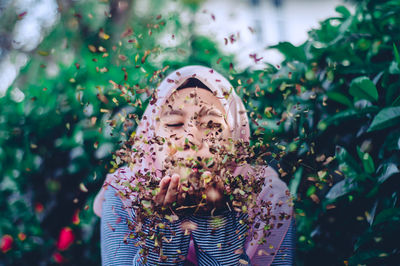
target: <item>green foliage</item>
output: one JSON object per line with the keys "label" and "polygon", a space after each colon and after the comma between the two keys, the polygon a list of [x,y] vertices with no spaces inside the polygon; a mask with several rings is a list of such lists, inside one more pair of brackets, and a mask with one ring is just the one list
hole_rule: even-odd
{"label": "green foliage", "polygon": [[315,265],[319,264],[340,265],[346,263],[353,265],[366,264],[391,265],[398,261],[400,256],[394,236],[398,232],[400,143],[400,118],[398,106],[400,90],[398,46],[400,42],[399,1],[359,1],[354,14],[341,5],[336,10],[340,15],[321,22],[320,28],[309,31],[309,40],[297,47],[287,43],[281,43],[272,47],[283,53],[286,59],[280,68],[273,70],[261,87],[270,93],[267,98],[273,99],[268,103],[259,98],[260,108],[272,106],[281,119],[279,126],[268,138],[275,141],[275,146],[283,145],[286,149],[282,149],[276,154],[290,165],[288,172],[295,173],[287,178],[292,192],[297,196],[296,206],[299,240],[298,265]]}
{"label": "green foliage", "polygon": [[383,129],[394,126],[399,125],[400,121],[400,107],[386,107],[379,111],[379,112],[374,118],[368,130],[369,132]]}
{"label": "green foliage", "polygon": [[373,102],[378,100],[378,93],[376,88],[372,81],[367,77],[360,77],[353,79],[353,80],[350,85],[350,89],[349,92],[353,97],[356,100],[365,99],[370,101]]}
{"label": "green foliage", "polygon": [[[237,72],[234,66],[235,57],[222,54],[210,37],[194,35],[194,22],[184,23],[177,13],[163,13],[165,2],[152,0],[152,11],[137,10],[130,1],[125,11],[120,10],[111,2],[93,1],[73,2],[61,9],[61,20],[31,57],[28,64],[0,102],[0,160],[1,186],[0,209],[6,218],[0,219],[0,235],[11,235],[14,240],[12,249],[0,256],[0,264],[53,264],[59,254],[72,265],[96,265],[100,264],[99,235],[99,220],[92,212],[92,202],[107,173],[120,166],[118,158],[113,152],[127,138],[122,129],[128,127],[128,134],[134,132],[137,121],[151,98],[151,91],[169,71],[190,64],[200,64],[212,67],[227,77],[245,103],[251,120],[252,144],[268,146],[273,157],[281,159],[281,175],[296,198],[296,217],[298,229],[298,265],[378,264],[389,266],[400,259],[396,237],[399,233],[400,119],[400,59],[398,51],[400,44],[400,1],[359,0],[354,14],[342,6],[336,8],[338,15],[321,22],[320,27],[309,32],[309,40],[297,47],[289,43],[280,43],[272,47],[284,54],[285,59],[280,66],[266,65],[264,70]],[[76,239],[66,251],[56,250],[60,230],[66,226],[73,228]],[[182,9],[191,12],[196,11],[200,1],[183,1]],[[173,34],[176,41],[175,46],[163,44],[160,40]],[[78,211],[80,221],[72,220]],[[125,123],[130,117],[132,124]]]}

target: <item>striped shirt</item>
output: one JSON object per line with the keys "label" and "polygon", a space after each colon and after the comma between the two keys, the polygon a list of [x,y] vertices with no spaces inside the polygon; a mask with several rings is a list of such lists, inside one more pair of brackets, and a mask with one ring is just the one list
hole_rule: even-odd
{"label": "striped shirt", "polygon": [[[246,238],[247,227],[239,221],[246,218],[246,214],[239,214],[235,212],[224,212],[223,214],[211,217],[207,216],[191,216],[172,223],[168,222],[168,226],[164,228],[157,228],[157,233],[162,233],[169,241],[163,241],[162,249],[163,261],[155,250],[153,239],[145,242],[150,251],[144,260],[142,247],[138,244],[136,239],[129,238],[130,231],[127,223],[130,218],[114,188],[108,187],[105,193],[105,200],[103,204],[103,211],[101,221],[101,245],[102,265],[189,265],[186,259],[189,249],[190,240],[193,239],[198,265],[238,265],[245,264],[250,265],[250,261],[243,249]],[[271,265],[294,265],[295,229],[294,218],[292,223]],[[190,234],[184,233],[181,224],[186,222],[196,224],[196,229]],[[148,230],[144,227],[144,233]]]}

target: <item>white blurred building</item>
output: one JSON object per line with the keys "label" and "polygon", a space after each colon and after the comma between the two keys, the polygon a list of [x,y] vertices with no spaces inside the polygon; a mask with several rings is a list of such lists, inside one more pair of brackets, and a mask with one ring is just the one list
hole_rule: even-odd
{"label": "white blurred building", "polygon": [[[334,8],[339,5],[345,5],[352,13],[354,8],[350,3],[339,0],[206,0],[203,7],[204,12],[197,13],[196,22],[199,32],[209,35],[210,34],[215,36],[222,49],[226,51],[235,53],[239,56],[240,60],[238,67],[245,67],[249,65],[254,65],[254,60],[248,55],[256,53],[258,59],[262,57],[264,61],[278,64],[282,59],[281,55],[274,50],[265,51],[265,47],[276,44],[281,41],[288,41],[295,45],[303,43],[307,38],[307,32],[312,28],[318,27],[319,22],[329,17],[338,16]],[[229,38],[232,34],[236,40],[234,43],[230,43]],[[224,38],[228,38],[228,43],[226,46]]]}

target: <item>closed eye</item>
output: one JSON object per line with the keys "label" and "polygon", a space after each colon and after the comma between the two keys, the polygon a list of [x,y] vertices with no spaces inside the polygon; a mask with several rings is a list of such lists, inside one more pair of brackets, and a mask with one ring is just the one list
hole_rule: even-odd
{"label": "closed eye", "polygon": [[222,126],[222,124],[220,123],[214,122],[211,120],[206,123],[201,123],[201,126],[204,128],[212,129],[215,128],[221,128]]}
{"label": "closed eye", "polygon": [[178,123],[174,124],[167,124],[168,127],[178,127],[183,126],[183,123]]}

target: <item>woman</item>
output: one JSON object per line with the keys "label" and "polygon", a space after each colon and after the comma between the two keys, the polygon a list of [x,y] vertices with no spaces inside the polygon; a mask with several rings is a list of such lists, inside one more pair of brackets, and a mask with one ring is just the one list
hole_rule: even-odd
{"label": "woman", "polygon": [[[165,78],[157,89],[154,97],[147,108],[135,134],[148,140],[160,136],[168,141],[161,143],[141,141],[140,148],[145,151],[132,168],[125,167],[113,174],[109,174],[104,186],[96,198],[94,208],[97,215],[101,216],[101,240],[103,265],[156,265],[236,265],[240,264],[263,265],[289,265],[293,264],[294,246],[294,220],[292,216],[292,208],[287,187],[279,178],[277,172],[270,167],[257,167],[244,164],[235,166],[233,170],[235,176],[257,175],[266,179],[257,199],[260,206],[267,201],[270,207],[262,209],[255,206],[248,212],[263,215],[268,211],[269,225],[259,221],[252,224],[250,232],[246,238],[247,227],[242,223],[246,215],[220,208],[223,197],[223,176],[216,184],[205,188],[207,203],[205,210],[216,209],[212,216],[203,214],[187,216],[172,223],[168,226],[174,230],[162,231],[168,241],[164,241],[161,254],[154,252],[154,244],[149,241],[146,259],[142,257],[144,248],[132,239],[126,237],[129,233],[128,222],[135,219],[135,213],[126,210],[130,201],[120,199],[116,193],[115,186],[105,189],[107,184],[112,183],[115,178],[122,175],[132,176],[139,171],[149,171],[160,180],[160,189],[154,198],[155,202],[164,208],[169,208],[175,202],[184,202],[191,194],[181,185],[184,173],[178,171],[174,168],[165,172],[171,157],[183,158],[187,157],[206,158],[212,157],[210,146],[216,143],[221,146],[229,146],[227,139],[249,142],[250,130],[246,111],[242,102],[226,79],[214,70],[200,66],[188,66],[175,71]],[[260,242],[262,233],[253,233],[264,229],[268,232],[267,242]],[[217,125],[218,130],[213,131],[212,138],[204,137],[209,135],[209,128],[203,125]],[[219,218],[220,226],[214,227],[209,219]]]}

